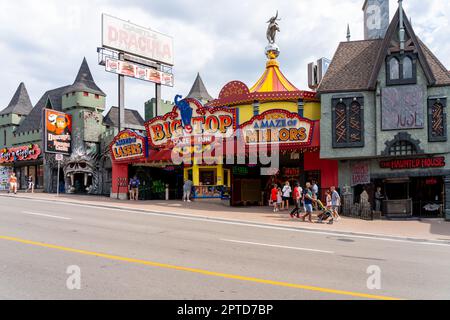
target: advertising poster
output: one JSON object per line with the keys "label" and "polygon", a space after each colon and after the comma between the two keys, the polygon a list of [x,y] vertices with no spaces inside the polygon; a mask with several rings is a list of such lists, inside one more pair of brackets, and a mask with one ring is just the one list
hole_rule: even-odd
{"label": "advertising poster", "polygon": [[151,82],[171,87],[175,86],[174,85],[174,78],[173,74],[162,72],[149,67],[146,67],[136,64],[125,61],[122,61],[110,58],[106,58],[105,71],[126,76],[137,79]]}
{"label": "advertising poster", "polygon": [[110,147],[111,154],[114,161],[145,159],[147,155],[146,154],[146,141],[145,137],[141,136],[134,132],[130,130],[124,130],[117,135],[111,144]]}
{"label": "advertising poster", "polygon": [[356,162],[352,163],[351,168],[351,176],[352,186],[363,185],[370,184],[370,163],[366,161],[361,161],[363,162]]}
{"label": "advertising poster", "polygon": [[48,109],[44,109],[44,148],[46,153],[57,153],[71,155],[71,146],[72,120],[71,116],[65,113],[60,112],[53,110]]}
{"label": "advertising poster", "polygon": [[11,174],[13,171],[13,167],[7,166],[0,166],[0,191],[8,190],[9,189],[8,186],[9,178]]}

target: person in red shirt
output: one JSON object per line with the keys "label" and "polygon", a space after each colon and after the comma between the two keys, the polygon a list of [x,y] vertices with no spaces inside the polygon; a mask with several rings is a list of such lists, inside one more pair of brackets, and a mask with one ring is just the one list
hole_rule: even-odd
{"label": "person in red shirt", "polygon": [[279,211],[277,203],[278,197],[278,186],[275,184],[272,189],[271,192],[271,200],[272,204],[274,207],[274,212],[278,212]]}
{"label": "person in red shirt", "polygon": [[298,216],[296,217],[299,218],[300,212],[301,203],[302,195],[303,190],[302,189],[298,184],[296,184],[293,193],[293,197],[295,205],[295,206],[294,210],[291,213],[291,218],[294,218],[294,216]]}

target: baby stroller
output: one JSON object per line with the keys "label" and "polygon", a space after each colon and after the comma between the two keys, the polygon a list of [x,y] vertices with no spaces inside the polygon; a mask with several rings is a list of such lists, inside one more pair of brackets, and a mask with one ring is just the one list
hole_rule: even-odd
{"label": "baby stroller", "polygon": [[319,200],[317,200],[317,204],[319,208],[322,212],[318,215],[319,220],[315,223],[323,223],[323,221],[327,221],[330,217],[331,219],[328,223],[328,224],[332,225],[334,221],[333,217],[332,212],[331,210],[326,208],[323,203]]}

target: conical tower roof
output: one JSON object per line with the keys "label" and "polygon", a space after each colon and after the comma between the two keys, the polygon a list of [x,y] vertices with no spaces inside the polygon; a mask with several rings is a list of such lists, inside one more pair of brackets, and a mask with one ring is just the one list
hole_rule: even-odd
{"label": "conical tower roof", "polygon": [[275,59],[270,59],[266,65],[266,69],[264,73],[254,86],[250,88],[250,92],[253,93],[281,92],[292,92],[299,91],[284,75],[281,71],[279,67],[279,62]]}
{"label": "conical tower roof", "polygon": [[86,58],[84,58],[81,65],[78,73],[73,85],[68,88],[63,94],[74,92],[87,92],[103,96],[107,96],[96,84],[91,73],[89,66],[87,62]]}
{"label": "conical tower roof", "polygon": [[192,98],[196,99],[200,101],[204,101],[208,102],[214,99],[213,98],[210,94],[209,94],[203,81],[199,73],[198,73],[195,81],[187,97],[188,98]]}
{"label": "conical tower roof", "polygon": [[14,95],[9,104],[5,109],[0,112],[0,115],[13,114],[28,115],[31,111],[33,107],[24,83],[22,82],[17,89]]}

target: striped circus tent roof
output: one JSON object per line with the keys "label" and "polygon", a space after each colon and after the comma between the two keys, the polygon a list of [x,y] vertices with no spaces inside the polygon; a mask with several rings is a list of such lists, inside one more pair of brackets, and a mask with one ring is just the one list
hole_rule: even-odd
{"label": "striped circus tent roof", "polygon": [[269,92],[292,92],[299,91],[284,75],[280,70],[278,61],[274,59],[270,59],[267,63],[265,72],[264,73],[254,86],[250,88],[250,92],[253,93],[260,92],[258,93]]}

